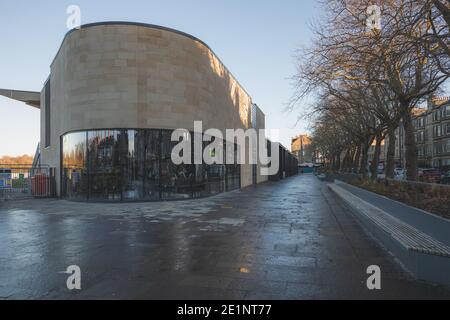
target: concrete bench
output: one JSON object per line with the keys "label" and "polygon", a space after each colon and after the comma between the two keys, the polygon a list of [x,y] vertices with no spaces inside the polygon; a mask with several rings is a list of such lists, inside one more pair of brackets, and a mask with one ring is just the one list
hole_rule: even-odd
{"label": "concrete bench", "polygon": [[329,184],[329,188],[347,205],[369,231],[390,251],[399,259],[403,266],[419,279],[430,281],[450,286],[450,247],[429,235],[394,217],[381,209],[362,199],[336,184]]}

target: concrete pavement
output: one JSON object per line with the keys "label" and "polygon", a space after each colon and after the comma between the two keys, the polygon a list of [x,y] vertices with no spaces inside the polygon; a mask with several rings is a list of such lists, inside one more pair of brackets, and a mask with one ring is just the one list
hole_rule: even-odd
{"label": "concrete pavement", "polygon": [[[7,299],[269,299],[450,299],[450,293],[447,289],[415,280],[399,267],[391,256],[363,231],[359,225],[327,189],[325,183],[307,175],[294,177],[278,183],[270,183],[205,199],[161,203],[99,204],[76,203],[60,200],[32,200],[0,203],[0,297]],[[382,275],[382,291],[371,291],[366,288],[367,267],[375,264],[381,267]],[[69,291],[66,287],[67,275],[62,273],[70,265],[81,266],[81,291]]]}

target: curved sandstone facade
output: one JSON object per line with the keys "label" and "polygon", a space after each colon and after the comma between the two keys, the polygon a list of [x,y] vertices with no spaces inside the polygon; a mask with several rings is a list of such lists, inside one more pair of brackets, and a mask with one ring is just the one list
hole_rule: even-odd
{"label": "curved sandstone facade", "polygon": [[[64,134],[76,131],[111,128],[132,129],[168,129],[185,128],[193,131],[194,121],[203,121],[203,129],[216,128],[223,130],[231,128],[251,128],[252,99],[239,84],[208,46],[199,40],[177,31],[155,26],[125,23],[105,23],[84,26],[67,34],[51,66],[51,74],[49,78],[49,90],[43,90],[41,94],[41,141],[50,140],[41,144],[41,156],[42,162],[56,168],[57,177],[61,175],[61,138]],[[241,168],[241,185],[246,186],[252,184],[252,175],[251,166],[244,164]],[[257,117],[259,129],[264,127],[264,117],[261,112]],[[60,179],[57,178],[57,187],[60,191]],[[46,100],[50,99],[49,107],[45,108]],[[257,180],[264,180],[261,176]]]}

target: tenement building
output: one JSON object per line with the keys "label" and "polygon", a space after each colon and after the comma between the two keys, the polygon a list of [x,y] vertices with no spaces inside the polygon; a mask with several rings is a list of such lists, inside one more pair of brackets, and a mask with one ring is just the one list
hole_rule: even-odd
{"label": "tenement building", "polygon": [[[183,199],[207,196],[267,181],[269,177],[261,175],[260,164],[185,164],[175,165],[171,159],[171,151],[176,143],[170,140],[174,129],[184,128],[192,141],[195,121],[202,121],[203,130],[214,128],[221,130],[232,129],[265,129],[265,115],[253,102],[250,96],[209,47],[199,39],[182,32],[158,26],[124,22],[106,22],[86,25],[71,31],[66,35],[51,65],[51,72],[41,92],[2,90],[1,94],[39,108],[41,116],[40,162],[55,169],[57,192],[59,196],[76,200],[118,201]],[[294,174],[297,165],[289,152],[281,158],[282,177]],[[230,147],[236,149],[236,142],[223,140],[222,145]]]}
{"label": "tenement building", "polygon": [[[450,100],[447,96],[443,98],[433,98],[429,100],[426,108],[414,108],[413,112],[415,133],[415,140],[417,145],[418,159],[418,164],[420,168],[438,168],[443,171],[450,170]],[[399,127],[396,131],[396,137],[395,160],[398,167],[405,167],[405,146],[404,142],[405,138],[402,122]]]}
{"label": "tenement building", "polygon": [[423,167],[430,167],[439,168],[443,170],[450,170],[450,102],[449,98],[433,98],[428,103],[428,108],[423,112],[419,114],[415,117],[414,123],[416,134],[416,140],[418,148],[418,153],[419,165]]}
{"label": "tenement building", "polygon": [[302,134],[292,138],[291,143],[291,149],[292,153],[296,156],[300,164],[311,163],[315,162],[315,158],[312,143],[312,138],[306,134]]}

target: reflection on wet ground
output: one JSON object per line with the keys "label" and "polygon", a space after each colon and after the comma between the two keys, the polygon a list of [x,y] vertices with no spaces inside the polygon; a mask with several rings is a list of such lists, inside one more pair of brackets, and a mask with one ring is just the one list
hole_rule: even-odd
{"label": "reflection on wet ground", "polygon": [[[311,299],[436,298],[450,298],[450,292],[441,287],[416,281],[395,264],[392,258],[373,241],[328,191],[326,185],[312,176],[299,176],[277,183],[270,183],[205,199],[156,203],[110,204],[77,203],[60,200],[32,200],[0,203],[0,298],[13,299],[28,298],[51,299]],[[376,264],[382,269],[382,291],[369,291],[366,286],[367,267]],[[62,273],[70,265],[80,265],[82,275],[80,291],[69,291],[66,286],[67,275]]]}

